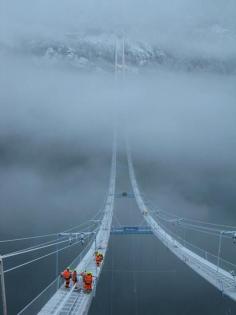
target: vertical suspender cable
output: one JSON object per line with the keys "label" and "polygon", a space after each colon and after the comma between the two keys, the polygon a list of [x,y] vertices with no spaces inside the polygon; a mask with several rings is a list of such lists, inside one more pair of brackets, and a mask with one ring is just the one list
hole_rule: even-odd
{"label": "vertical suspender cable", "polygon": [[113,250],[112,237],[111,240],[111,244],[110,242],[111,250],[111,281],[110,296],[110,315],[113,315],[113,288],[114,272],[114,263]]}
{"label": "vertical suspender cable", "polygon": [[115,69],[114,67],[115,71],[115,76],[116,78],[118,67],[118,43],[116,38],[115,45]]}
{"label": "vertical suspender cable", "polygon": [[[97,280],[98,280],[97,277],[97,263],[95,260],[96,266],[96,271],[94,285],[94,298],[96,294]],[[94,240],[95,249],[94,254],[96,260],[97,250],[97,235],[95,232],[95,242]]]}
{"label": "vertical suspender cable", "polygon": [[[56,247],[56,278],[58,278],[57,285],[57,290],[59,287],[59,247],[58,243],[57,244]],[[59,239],[59,234],[57,234],[57,242],[60,240]]]}
{"label": "vertical suspender cable", "polygon": [[7,309],[6,294],[5,285],[4,272],[3,259],[0,255],[0,266],[1,282],[1,287],[2,295],[3,311],[3,315],[7,315]]}

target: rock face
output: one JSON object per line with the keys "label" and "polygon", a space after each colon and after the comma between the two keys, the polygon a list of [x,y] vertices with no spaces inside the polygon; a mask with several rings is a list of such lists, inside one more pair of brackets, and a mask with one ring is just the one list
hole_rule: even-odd
{"label": "rock face", "polygon": [[[11,46],[0,46],[0,50],[13,51],[21,54],[28,55],[57,64],[65,64],[80,70],[91,71],[95,70],[114,71],[116,50],[117,49],[118,70],[122,62],[123,39],[113,34],[112,35],[102,34],[82,36],[74,34],[69,34],[62,39],[58,40],[25,40]],[[161,49],[157,46],[131,40],[126,37],[124,47],[124,52],[125,66],[127,71],[137,71],[143,69],[150,69],[154,70],[162,67],[170,69],[188,71],[201,71],[236,74],[236,57],[227,58],[211,57],[204,55],[195,55],[175,53],[173,51]],[[218,27],[216,32],[219,33]],[[219,35],[222,36],[222,31]]]}

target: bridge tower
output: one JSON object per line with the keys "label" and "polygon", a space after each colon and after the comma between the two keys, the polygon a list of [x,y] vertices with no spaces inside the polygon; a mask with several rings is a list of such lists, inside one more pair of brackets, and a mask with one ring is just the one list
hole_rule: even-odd
{"label": "bridge tower", "polygon": [[122,72],[122,73],[124,76],[126,67],[125,62],[126,62],[125,55],[125,39],[123,35],[122,39],[116,39],[115,44],[115,54],[114,59],[115,66],[114,64],[115,75],[116,77],[118,72]]}

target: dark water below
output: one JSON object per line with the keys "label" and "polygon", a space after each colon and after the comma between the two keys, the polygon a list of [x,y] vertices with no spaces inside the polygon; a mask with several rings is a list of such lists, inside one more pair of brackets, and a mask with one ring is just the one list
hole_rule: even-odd
{"label": "dark water below", "polygon": [[[110,240],[110,245],[104,268],[98,287],[96,297],[93,302],[90,310],[89,315],[99,315],[103,314],[112,315],[128,314],[136,315],[140,314],[151,315],[155,314],[166,315],[226,315],[236,314],[236,305],[227,298],[222,296],[221,293],[181,262],[153,236],[140,236],[133,235],[129,236],[112,236]],[[140,224],[143,221],[134,199],[116,199],[114,225],[119,223],[130,225]],[[124,170],[118,173],[117,191],[131,191],[131,189],[125,168]]]}
{"label": "dark water below", "polygon": [[[149,315],[157,314],[164,315],[231,315],[236,314],[236,305],[204,280],[181,262],[153,236],[133,236],[112,236],[103,271],[98,286],[96,296],[92,304],[89,315],[130,315],[144,314]],[[6,277],[9,314],[13,315],[45,287],[55,276],[55,256],[32,266],[28,266],[17,272],[10,273]],[[125,198],[116,200],[115,207],[114,225],[122,224],[129,225],[141,224],[143,221],[134,199]],[[132,191],[128,178],[126,160],[121,158],[118,165],[117,192]],[[68,251],[65,255],[61,255],[59,270],[63,269],[81,248]]]}

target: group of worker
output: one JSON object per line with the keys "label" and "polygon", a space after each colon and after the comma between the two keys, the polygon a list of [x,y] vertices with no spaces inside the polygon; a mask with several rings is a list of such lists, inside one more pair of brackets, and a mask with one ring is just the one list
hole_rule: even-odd
{"label": "group of worker", "polygon": [[65,288],[69,288],[70,284],[71,279],[73,281],[73,285],[76,285],[78,280],[77,277],[77,271],[75,270],[71,271],[69,267],[68,267],[64,270],[65,271],[61,273],[61,277],[63,277],[65,281]]}
{"label": "group of worker", "polygon": [[[80,288],[78,285],[78,278],[77,271],[75,270],[70,270],[70,268],[68,267],[61,273],[61,278],[62,276],[65,281],[65,288],[69,288],[70,287],[71,279],[75,289],[79,290]],[[85,271],[81,273],[78,275],[82,277],[83,285],[83,289],[85,293],[89,293],[92,291],[93,279],[96,276],[93,276],[92,272],[89,272]],[[97,267],[101,267],[100,266],[103,260],[103,254],[96,251],[94,255],[95,255],[95,262]]]}
{"label": "group of worker", "polygon": [[[62,276],[65,281],[65,288],[69,289],[71,281],[72,281],[73,285],[77,290],[81,288],[79,287],[78,282],[78,276],[77,271],[75,270],[70,270],[70,268],[68,266],[61,274],[61,278]],[[85,272],[80,273],[79,276],[81,276],[83,281],[83,288],[85,293],[90,293],[92,290],[93,277],[94,277],[91,272],[83,271]]]}

